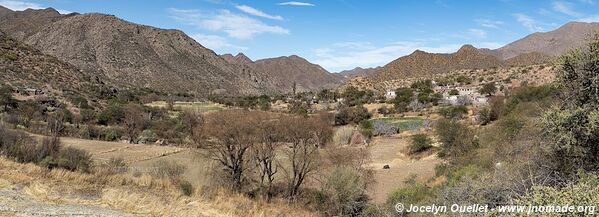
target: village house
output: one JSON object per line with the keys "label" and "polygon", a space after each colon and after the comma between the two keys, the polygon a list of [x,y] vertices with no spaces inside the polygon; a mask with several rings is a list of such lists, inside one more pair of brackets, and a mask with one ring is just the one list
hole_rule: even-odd
{"label": "village house", "polygon": [[388,90],[385,95],[386,98],[389,99],[394,99],[396,96],[396,92],[393,90]]}

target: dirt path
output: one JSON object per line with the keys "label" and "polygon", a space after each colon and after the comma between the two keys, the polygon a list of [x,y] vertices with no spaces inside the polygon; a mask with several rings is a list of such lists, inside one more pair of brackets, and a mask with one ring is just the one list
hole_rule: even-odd
{"label": "dirt path", "polygon": [[[423,181],[433,176],[435,166],[441,161],[434,155],[417,160],[410,159],[401,152],[405,148],[409,145],[410,139],[408,135],[402,134],[390,137],[379,137],[374,140],[369,149],[372,161],[367,167],[375,171],[374,177],[376,182],[371,185],[370,191],[370,195],[376,203],[384,203],[389,193],[398,188],[404,185],[403,181],[412,175],[416,175],[418,181]],[[389,165],[389,169],[383,169],[383,165]]]}
{"label": "dirt path", "polygon": [[[111,217],[124,216],[139,216],[118,211],[103,207],[77,204],[57,204],[38,200],[27,192],[25,188],[15,185],[3,186],[5,187],[0,186],[0,216],[95,216]],[[7,183],[4,180],[0,179],[1,182]]]}

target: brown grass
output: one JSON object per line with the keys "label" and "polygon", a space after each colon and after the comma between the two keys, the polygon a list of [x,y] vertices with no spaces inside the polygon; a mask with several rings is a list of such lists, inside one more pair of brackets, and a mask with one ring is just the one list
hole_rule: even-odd
{"label": "brown grass", "polygon": [[0,189],[14,185],[25,186],[24,192],[39,201],[58,204],[76,204],[109,207],[126,213],[162,216],[317,216],[317,214],[306,211],[299,207],[295,207],[280,201],[276,201],[270,204],[262,201],[255,201],[240,195],[229,193],[225,191],[217,191],[208,199],[202,196],[198,191],[189,197],[182,196],[176,185],[168,179],[156,179],[146,175],[138,177],[134,177],[126,174],[106,175],[85,174],[56,169],[48,170],[32,164],[21,164],[10,161],[4,158],[0,158]]}

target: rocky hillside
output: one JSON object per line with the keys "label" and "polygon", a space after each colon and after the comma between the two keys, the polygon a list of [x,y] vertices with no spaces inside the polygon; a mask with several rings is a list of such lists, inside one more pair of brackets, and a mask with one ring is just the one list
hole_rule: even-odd
{"label": "rocky hillside", "polygon": [[548,63],[555,59],[556,58],[542,53],[536,52],[529,52],[531,53],[526,53],[518,55],[509,59],[505,60],[505,63],[510,66],[524,66],[537,65],[541,64]]}
{"label": "rocky hillside", "polygon": [[320,66],[309,62],[305,59],[295,55],[275,58],[264,59],[253,61],[242,53],[240,53],[235,56],[228,54],[222,55],[222,58],[232,64],[240,66],[246,72],[261,78],[265,78],[263,84],[271,89],[278,90],[284,93],[291,93],[295,82],[297,92],[308,91],[315,91],[327,88],[334,88],[341,84],[344,79],[341,75],[329,72]]}
{"label": "rocky hillside", "polygon": [[481,52],[471,45],[465,45],[455,53],[447,54],[443,54],[429,53],[418,50],[409,55],[401,57],[389,63],[376,72],[376,73],[370,77],[375,81],[379,81],[399,79],[410,77],[421,77],[450,72],[450,71],[464,69],[475,69],[496,67],[500,67],[504,65],[504,62],[496,58],[495,56]]}
{"label": "rocky hillside", "polygon": [[578,47],[584,44],[586,40],[595,30],[599,30],[599,23],[570,22],[555,30],[547,32],[541,32],[532,34],[493,51],[495,55],[504,60],[512,58],[525,53],[536,52],[551,56],[558,56],[569,49]]}
{"label": "rocky hillside", "polygon": [[340,75],[347,79],[351,79],[357,77],[366,77],[371,75],[381,68],[381,67],[370,68],[366,68],[356,67],[356,68],[349,70],[345,70],[338,73]]}
{"label": "rocky hillside", "polygon": [[40,51],[22,43],[15,39],[6,36],[4,33],[0,32],[0,80],[3,85],[8,85],[17,90],[34,89],[39,89],[45,92],[47,96],[52,96],[64,102],[72,101],[76,98],[93,98],[100,90],[110,88],[103,83],[106,79],[101,75],[95,75],[81,71],[72,65],[64,62],[53,56],[44,54]]}
{"label": "rocky hillside", "polygon": [[0,12],[1,17],[0,28],[13,37],[19,38],[28,44],[75,66],[82,70],[105,76],[109,79],[117,82],[131,84],[138,87],[145,87],[170,92],[190,92],[205,96],[213,91],[218,90],[234,94],[258,94],[266,91],[261,77],[252,77],[235,65],[230,64],[212,51],[204,47],[182,32],[177,30],[167,30],[131,23],[110,15],[98,14],[79,14],[61,15],[53,9],[35,10],[28,10],[21,12],[14,12],[4,8]]}

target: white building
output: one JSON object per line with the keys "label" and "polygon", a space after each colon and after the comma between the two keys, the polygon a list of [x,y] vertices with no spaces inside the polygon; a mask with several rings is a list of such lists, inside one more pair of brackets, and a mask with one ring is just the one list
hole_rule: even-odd
{"label": "white building", "polygon": [[391,90],[387,91],[385,95],[387,99],[394,99],[396,96],[396,92]]}

